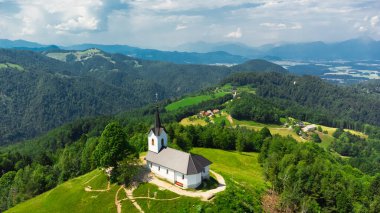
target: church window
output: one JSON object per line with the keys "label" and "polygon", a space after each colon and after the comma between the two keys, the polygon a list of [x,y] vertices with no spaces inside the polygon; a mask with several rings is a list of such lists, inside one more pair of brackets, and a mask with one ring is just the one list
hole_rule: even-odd
{"label": "church window", "polygon": [[164,139],[161,139],[161,145],[163,148],[164,144]]}
{"label": "church window", "polygon": [[168,174],[168,168],[166,171],[166,174]]}
{"label": "church window", "polygon": [[184,175],[182,175],[182,179],[184,179]]}
{"label": "church window", "polygon": [[151,144],[153,147],[154,145],[154,139],[152,139]]}
{"label": "church window", "polygon": [[150,163],[150,168],[152,168],[152,163]]}
{"label": "church window", "polygon": [[160,171],[160,165],[158,168],[158,171]]}

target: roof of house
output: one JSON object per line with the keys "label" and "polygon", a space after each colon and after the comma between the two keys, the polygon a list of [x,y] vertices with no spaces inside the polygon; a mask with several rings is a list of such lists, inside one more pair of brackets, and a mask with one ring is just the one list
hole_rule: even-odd
{"label": "roof of house", "polygon": [[146,160],[160,165],[176,171],[188,175],[197,174],[202,172],[203,168],[213,163],[202,156],[188,153],[167,147],[162,149],[159,153],[151,152],[153,151],[148,151],[146,158]]}

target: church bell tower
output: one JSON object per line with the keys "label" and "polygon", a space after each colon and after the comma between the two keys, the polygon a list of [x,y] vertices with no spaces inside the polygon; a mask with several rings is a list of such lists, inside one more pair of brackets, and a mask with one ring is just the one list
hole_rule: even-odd
{"label": "church bell tower", "polygon": [[[159,153],[163,148],[167,147],[168,142],[167,139],[167,134],[165,128],[162,126],[160,118],[158,105],[156,106],[155,115],[155,119],[153,127],[150,129],[148,137],[148,151],[153,151],[151,152]],[[156,95],[156,100],[157,98],[157,93]]]}

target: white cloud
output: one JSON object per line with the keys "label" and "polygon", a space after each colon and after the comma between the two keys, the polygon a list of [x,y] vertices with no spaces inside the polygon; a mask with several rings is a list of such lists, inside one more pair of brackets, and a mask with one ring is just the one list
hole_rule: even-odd
{"label": "white cloud", "polygon": [[118,43],[155,48],[161,48],[195,41],[220,42],[227,41],[232,38],[238,38],[240,42],[252,45],[285,41],[294,42],[314,41],[318,40],[327,41],[343,40],[365,35],[380,40],[379,17],[380,5],[377,0],[358,1],[354,0],[331,0],[327,1],[313,0],[212,0],[96,0],[0,0],[0,38],[23,39],[46,43],[68,44],[89,42],[94,43]]}
{"label": "white cloud", "polygon": [[238,27],[237,30],[229,33],[224,37],[231,38],[236,38],[234,39],[240,38],[242,37],[242,33],[240,27]]}
{"label": "white cloud", "polygon": [[367,27],[363,26],[359,26],[358,28],[359,32],[366,32],[368,30]]}
{"label": "white cloud", "polygon": [[97,30],[99,21],[94,17],[90,17],[78,16],[80,17],[72,18],[64,22],[54,26],[54,28],[58,30],[60,32],[74,32],[90,30]]}
{"label": "white cloud", "polygon": [[176,31],[181,30],[188,28],[188,26],[183,24],[178,24],[176,27],[175,31],[176,29]]}
{"label": "white cloud", "polygon": [[376,27],[380,20],[379,21],[379,16],[374,16],[370,19],[370,23],[372,27]]}
{"label": "white cloud", "polygon": [[302,29],[302,25],[298,23],[291,24],[277,23],[261,23],[260,26],[261,26],[273,29],[274,30],[285,30],[289,29],[291,30]]}

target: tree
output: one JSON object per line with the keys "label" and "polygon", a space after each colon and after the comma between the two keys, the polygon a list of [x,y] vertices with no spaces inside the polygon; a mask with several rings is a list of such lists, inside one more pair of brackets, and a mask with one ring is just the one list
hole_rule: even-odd
{"label": "tree", "polygon": [[263,127],[259,132],[259,133],[264,139],[270,137],[272,137],[272,135],[270,131],[267,127]]}
{"label": "tree", "polygon": [[128,143],[126,134],[121,126],[117,122],[112,122],[106,126],[99,140],[99,144],[96,147],[94,154],[94,159],[97,163],[98,166],[105,167],[117,167],[117,162],[121,160],[126,156],[133,153],[133,148]]}
{"label": "tree", "polygon": [[137,163],[139,163],[139,159],[134,155],[129,155],[117,163],[117,165],[112,172],[111,179],[111,180],[116,181],[120,184],[124,184],[127,186],[134,181],[136,181],[136,178],[139,172],[141,166]]}
{"label": "tree", "polygon": [[336,129],[337,130],[333,133],[333,137],[338,138],[344,133],[344,130],[341,128],[340,128]]}
{"label": "tree", "polygon": [[316,133],[312,133],[311,137],[313,142],[320,143],[321,141],[321,140],[318,134]]}

